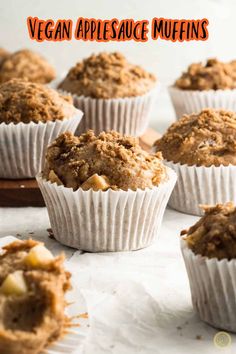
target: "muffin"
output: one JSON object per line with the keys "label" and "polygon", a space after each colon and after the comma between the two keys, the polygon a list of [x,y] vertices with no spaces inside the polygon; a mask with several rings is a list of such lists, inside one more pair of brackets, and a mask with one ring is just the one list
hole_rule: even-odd
{"label": "muffin", "polygon": [[1,162],[0,169],[0,178],[18,179],[23,178],[33,178],[43,167],[44,156],[46,147],[61,133],[68,130],[74,132],[78,125],[82,116],[82,112],[76,109],[73,105],[73,101],[71,97],[60,94],[56,91],[40,84],[32,83],[19,79],[13,79],[0,85],[0,158]]}
{"label": "muffin", "polygon": [[0,47],[0,65],[1,63],[10,53],[3,48]]}
{"label": "muffin", "polygon": [[156,78],[139,66],[130,64],[124,56],[120,52],[108,53],[104,52],[97,55],[93,54],[88,58],[77,64],[71,69],[63,81],[59,84],[58,88],[62,90],[73,94],[75,106],[86,113],[78,128],[78,134],[85,132],[89,129],[93,129],[97,134],[104,130],[106,131],[114,129],[123,134],[128,134],[138,136],[144,132],[148,124],[148,117],[155,99]]}
{"label": "muffin", "polygon": [[0,352],[7,354],[34,354],[41,353],[46,346],[57,339],[64,334],[69,324],[69,320],[64,313],[66,304],[65,298],[65,294],[70,288],[70,274],[66,272],[63,265],[64,259],[63,255],[55,257],[41,243],[31,240],[26,241],[16,241],[4,247],[0,257]]}
{"label": "muffin", "polygon": [[236,332],[236,317],[235,319],[236,305],[235,301],[236,291],[234,281],[235,277],[236,263],[236,209],[232,202],[218,205],[212,207],[208,206],[204,207],[205,215],[193,226],[188,230],[182,231],[183,238],[181,241],[182,252],[189,278],[193,305],[202,320],[219,329]]}
{"label": "muffin", "polygon": [[37,83],[46,84],[53,80],[56,76],[54,68],[40,55],[30,50],[24,49],[11,54],[8,54],[0,64],[0,83],[3,83],[14,78],[26,79],[32,82]]}
{"label": "muffin", "polygon": [[205,109],[198,114],[185,115],[178,121],[171,125],[167,131],[154,145],[155,151],[162,152],[166,165],[174,169],[178,176],[178,181],[169,201],[169,205],[175,209],[184,212],[197,215],[202,215],[202,211],[198,204],[207,204],[214,205],[218,203],[224,203],[230,200],[236,202],[236,187],[234,181],[236,177],[236,113],[228,111],[220,110]]}
{"label": "muffin", "polygon": [[176,181],[176,176],[174,172],[163,165],[160,154],[150,154],[141,149],[137,139],[130,136],[124,136],[114,131],[100,133],[97,137],[93,131],[89,131],[78,137],[74,136],[70,133],[64,133],[53,142],[47,149],[45,167],[43,173],[36,176],[47,207],[51,224],[55,238],[63,244],[90,252],[109,251],[125,251],[138,249],[149,246],[154,240],[161,223],[164,211],[170,194]]}
{"label": "muffin", "polygon": [[221,62],[216,59],[208,59],[206,64],[198,63],[191,64],[185,72],[176,81],[174,85],[169,88],[171,99],[174,106],[177,118],[179,118],[184,114],[189,114],[198,112],[202,109],[206,108],[221,109],[236,111],[236,60],[228,63]]}

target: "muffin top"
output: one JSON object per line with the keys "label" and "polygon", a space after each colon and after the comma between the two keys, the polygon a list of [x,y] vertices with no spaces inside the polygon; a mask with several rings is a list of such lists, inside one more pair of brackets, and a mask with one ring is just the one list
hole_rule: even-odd
{"label": "muffin top", "polygon": [[88,58],[77,64],[71,69],[66,77],[59,86],[59,88],[77,95],[88,96],[94,98],[101,98],[105,99],[114,98],[120,98],[144,95],[154,87],[156,80],[155,76],[147,72],[139,66],[130,64],[124,56],[120,52],[108,53],[104,52],[97,55],[93,54]]}
{"label": "muffin top", "polygon": [[0,48],[0,64],[3,60],[4,59],[10,54],[10,53],[3,48]]}
{"label": "muffin top", "polygon": [[154,145],[157,151],[161,151],[166,160],[188,165],[207,166],[215,165],[215,166],[232,164],[236,166],[236,113],[228,111],[220,110],[206,109],[197,114],[185,115],[179,120],[171,125],[165,134],[160,139],[156,141]]}
{"label": "muffin top", "polygon": [[186,240],[188,246],[194,253],[211,258],[223,259],[225,258],[229,260],[235,258],[236,258],[236,209],[232,202],[224,204],[218,204],[213,207],[207,206],[203,207],[205,211],[205,215],[194,225],[187,230],[182,231],[180,235],[187,235],[183,238]]}
{"label": "muffin top", "polygon": [[43,174],[45,178],[57,183],[76,190],[80,187],[85,190],[92,188],[94,190],[106,190],[110,188],[115,190],[119,189],[126,190],[130,189],[134,190],[139,189],[152,188],[167,180],[167,175],[165,166],[163,165],[160,153],[155,154],[150,154],[144,151],[140,146],[137,139],[129,136],[123,136],[119,133],[112,131],[107,133],[103,132],[97,136],[90,130],[79,137],[74,136],[68,132],[61,135],[48,147],[46,155],[46,166]]}
{"label": "muffin top", "polygon": [[12,123],[16,124],[20,122],[26,123],[33,122],[37,123],[41,121],[42,122],[60,120],[71,117],[76,111],[72,103],[72,97],[68,96],[63,96],[56,91],[44,85],[33,83],[19,79],[13,79],[0,85],[0,123],[5,123],[7,124]]}
{"label": "muffin top", "polygon": [[13,78],[27,79],[32,82],[45,84],[51,82],[55,77],[55,70],[43,57],[36,53],[26,49],[24,49],[8,55],[0,64],[0,83],[5,82]]}
{"label": "muffin top", "polygon": [[176,80],[174,86],[184,90],[207,90],[214,89],[212,90],[225,89],[232,89],[236,88],[236,61],[225,63],[221,62],[216,59],[208,59],[205,65],[202,63],[197,63],[191,64],[188,68],[186,72],[184,72],[180,78]]}

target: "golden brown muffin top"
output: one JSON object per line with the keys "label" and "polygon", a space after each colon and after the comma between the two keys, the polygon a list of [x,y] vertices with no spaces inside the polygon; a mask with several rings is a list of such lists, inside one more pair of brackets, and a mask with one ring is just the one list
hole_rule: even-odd
{"label": "golden brown muffin top", "polygon": [[94,54],[81,62],[76,64],[69,72],[66,77],[59,86],[60,89],[70,92],[79,96],[88,96],[94,98],[101,98],[105,99],[130,97],[144,95],[154,87],[156,80],[155,76],[147,72],[140,66],[130,64],[124,56],[124,55],[118,52],[110,53],[104,52],[96,55]]}
{"label": "golden brown muffin top", "polygon": [[10,53],[3,48],[0,48],[0,64],[3,60],[4,59],[10,54]]}
{"label": "golden brown muffin top", "polygon": [[236,113],[228,111],[220,110],[206,109],[197,114],[185,115],[179,120],[171,125],[165,134],[160,139],[155,142],[154,146],[156,150],[162,152],[164,159],[178,163],[190,165],[205,166],[216,165],[214,166],[224,165],[226,166],[230,164],[236,165]]}
{"label": "golden brown muffin top", "polygon": [[207,90],[214,89],[212,90],[225,89],[232,89],[236,88],[236,61],[225,63],[219,61],[213,58],[214,59],[208,59],[205,65],[202,63],[197,63],[191,64],[188,68],[186,72],[184,72],[180,78],[176,80],[174,86],[184,90]]}
{"label": "golden brown muffin top", "polygon": [[94,190],[105,190],[111,188],[115,190],[120,189],[126,190],[130,189],[134,190],[139,189],[152,188],[158,185],[167,179],[166,169],[161,160],[161,154],[152,155],[144,151],[140,146],[137,139],[129,136],[124,136],[114,131],[101,133],[97,136],[91,130],[79,137],[74,136],[70,133],[65,133],[61,135],[48,147],[46,155],[46,165],[43,176],[52,181],[67,187],[72,187],[75,191],[80,187],[85,190],[92,188]]}
{"label": "golden brown muffin top", "polygon": [[0,66],[0,83],[5,82],[13,78],[17,78],[26,79],[32,82],[44,84],[48,83],[54,79],[56,75],[53,67],[40,55],[30,50],[24,49],[8,55],[2,62]]}
{"label": "golden brown muffin top", "polygon": [[60,120],[71,117],[76,111],[72,103],[72,97],[68,96],[64,96],[56,91],[44,85],[33,83],[19,79],[13,79],[0,85],[0,123],[4,123],[8,124],[12,122],[16,124],[20,122],[26,123],[33,122],[37,123],[41,121],[42,122]]}
{"label": "golden brown muffin top", "polygon": [[188,246],[194,253],[211,258],[223,259],[225,258],[229,260],[235,258],[236,258],[236,207],[230,202],[225,204],[218,204],[212,207],[208,206],[204,206],[205,214],[198,222],[187,230],[182,231],[180,235],[187,235],[183,238],[186,240]]}

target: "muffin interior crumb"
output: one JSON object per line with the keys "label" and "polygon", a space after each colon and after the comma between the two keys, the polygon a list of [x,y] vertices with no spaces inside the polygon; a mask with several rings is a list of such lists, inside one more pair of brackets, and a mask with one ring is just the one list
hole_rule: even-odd
{"label": "muffin interior crumb", "polygon": [[183,73],[181,77],[177,79],[174,85],[175,86],[183,90],[205,90],[232,89],[236,88],[236,61],[234,61],[227,63],[222,62],[214,58],[212,58],[207,60],[206,64],[201,63],[194,63],[189,66],[186,72]]}
{"label": "muffin interior crumb", "polygon": [[108,53],[104,52],[97,55],[94,54],[88,58],[78,63],[71,69],[66,77],[59,86],[59,88],[80,96],[88,96],[94,98],[101,98],[105,99],[137,96],[145,94],[154,87],[156,80],[155,76],[147,72],[140,66],[130,64],[120,52]]}
{"label": "muffin interior crumb", "polygon": [[166,169],[162,162],[161,153],[151,154],[144,151],[140,146],[137,139],[129,136],[123,136],[115,131],[107,132],[103,132],[96,136],[93,131],[90,131],[77,137],[68,132],[63,134],[59,137],[48,147],[46,155],[46,166],[43,174],[45,178],[57,183],[59,181],[67,187],[70,187],[76,190],[80,187],[85,190],[91,189],[96,190],[106,190],[110,188],[115,190],[120,189],[126,190],[130,189],[134,190],[139,189],[151,188],[158,185],[167,179]]}
{"label": "muffin interior crumb", "polygon": [[201,206],[205,212],[205,215],[194,225],[187,230],[182,231],[182,232],[189,248],[195,253],[209,258],[226,259],[230,260],[236,258],[236,209],[233,203],[231,202],[224,204],[218,204],[215,206]]}
{"label": "muffin interior crumb", "polygon": [[154,144],[155,149],[162,152],[163,156],[166,160],[188,165],[207,166],[215,165],[216,166],[223,165],[227,166],[230,164],[236,165],[236,114],[233,112],[223,110],[205,109],[198,114],[186,115],[171,125],[165,134],[158,140]]}

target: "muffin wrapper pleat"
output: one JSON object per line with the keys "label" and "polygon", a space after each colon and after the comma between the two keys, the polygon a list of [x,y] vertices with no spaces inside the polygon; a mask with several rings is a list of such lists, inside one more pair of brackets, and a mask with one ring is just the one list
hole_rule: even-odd
{"label": "muffin wrapper pleat", "polygon": [[40,122],[38,123],[31,122],[27,124],[21,122],[17,124],[9,123],[11,124],[0,123],[0,178],[17,179],[28,178],[32,178],[43,169],[45,153],[48,145],[59,135],[64,132],[67,131],[74,133],[82,117],[82,111],[77,110],[76,114],[69,118],[62,120],[51,121],[44,123]]}
{"label": "muffin wrapper pleat", "polygon": [[236,89],[218,90],[207,90],[203,91],[187,90],[182,90],[177,88],[173,87],[169,87],[169,92],[175,111],[177,119],[181,118],[185,114],[199,113],[202,110],[206,108],[221,109],[227,110],[236,111]]}
{"label": "muffin wrapper pleat", "polygon": [[79,135],[85,132],[89,129],[93,129],[97,134],[103,131],[107,131],[114,130],[126,135],[139,136],[143,134],[147,128],[151,111],[155,102],[157,93],[159,89],[159,85],[154,89],[142,96],[124,98],[108,99],[98,99],[87,97],[74,95],[74,105],[84,112],[84,116],[79,125],[76,134]]}
{"label": "muffin wrapper pleat", "polygon": [[236,260],[232,260],[228,261],[227,259],[219,260],[215,258],[210,259],[200,255],[196,255],[189,249],[185,240],[181,240],[181,248],[185,264],[189,279],[193,306],[195,310],[199,315],[202,320],[215,327],[224,330],[236,332],[236,276]]}
{"label": "muffin wrapper pleat", "polygon": [[92,190],[86,191],[79,189],[76,191],[47,181],[38,175],[37,180],[46,204],[48,211],[52,229],[56,239],[63,244],[79,249],[92,252],[117,251],[127,251],[139,249],[146,247],[152,243],[157,235],[169,197],[176,181],[176,175],[173,171],[168,169],[169,180],[152,189],[132,191],[131,190],[125,191],[121,190],[117,191],[109,190],[96,192]]}
{"label": "muffin wrapper pleat", "polygon": [[203,212],[199,205],[214,205],[218,203],[223,203],[231,201],[236,203],[236,166],[231,165],[227,166],[211,166],[209,167],[192,165],[194,166],[183,165],[164,160],[165,165],[171,168],[176,172],[178,179],[175,187],[169,200],[169,206],[172,208],[185,213],[196,215],[203,215]]}

